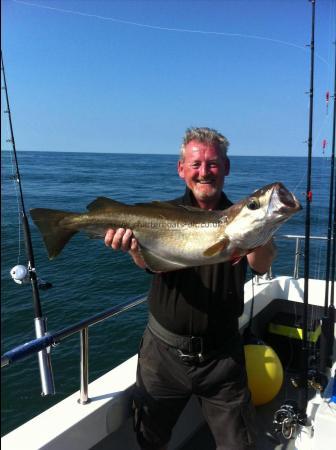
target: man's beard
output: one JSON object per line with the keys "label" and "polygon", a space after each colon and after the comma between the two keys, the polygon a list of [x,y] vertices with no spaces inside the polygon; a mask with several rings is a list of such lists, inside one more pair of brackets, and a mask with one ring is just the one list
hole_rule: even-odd
{"label": "man's beard", "polygon": [[[200,184],[196,184],[194,188],[194,192],[200,200],[205,200],[213,198],[217,193],[218,195],[218,187],[213,185],[214,184],[208,184],[204,185],[207,186],[206,190],[203,189]],[[201,181],[214,181],[213,180],[206,180],[198,180]]]}

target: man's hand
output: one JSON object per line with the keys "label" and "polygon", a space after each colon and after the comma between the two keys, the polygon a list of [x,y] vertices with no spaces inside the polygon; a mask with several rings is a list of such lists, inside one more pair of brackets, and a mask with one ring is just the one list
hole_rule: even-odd
{"label": "man's hand", "polygon": [[116,229],[109,229],[105,236],[105,246],[111,247],[115,250],[121,250],[127,252],[131,250],[134,251],[138,250],[138,244],[136,239],[134,238],[132,230],[129,229],[120,228]]}
{"label": "man's hand", "polygon": [[121,228],[117,229],[111,229],[107,230],[104,241],[106,246],[111,248],[115,250],[121,250],[129,253],[132,257],[135,264],[144,269],[146,266],[144,261],[139,251],[139,247],[138,242],[134,236],[132,230],[128,229]]}

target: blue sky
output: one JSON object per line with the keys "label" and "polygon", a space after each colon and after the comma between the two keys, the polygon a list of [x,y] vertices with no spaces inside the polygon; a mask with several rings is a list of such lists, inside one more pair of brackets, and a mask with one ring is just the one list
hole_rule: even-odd
{"label": "blue sky", "polygon": [[[2,0],[2,46],[17,150],[79,151],[135,153],[177,153],[185,128],[192,126],[206,126],[218,129],[230,139],[230,155],[275,155],[306,156],[308,124],[310,52],[306,45],[310,42],[311,4],[306,0],[221,0],[196,1],[32,0]],[[332,100],[326,115],[325,93],[329,90],[332,96],[333,87],[336,28],[336,0],[316,0],[316,34],[315,113],[313,155],[322,156],[322,140],[327,139],[326,155],[331,153],[332,113]],[[2,115],[3,128],[7,124]]]}

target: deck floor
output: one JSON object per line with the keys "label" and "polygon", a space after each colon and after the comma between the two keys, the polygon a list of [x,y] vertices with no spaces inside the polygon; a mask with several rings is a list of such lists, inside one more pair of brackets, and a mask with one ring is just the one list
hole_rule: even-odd
{"label": "deck floor", "polygon": [[[257,416],[258,437],[257,442],[257,450],[294,450],[294,439],[287,440],[274,432],[272,423],[274,414],[287,399],[296,399],[298,394],[297,390],[293,388],[289,381],[289,376],[287,376],[286,381],[279,393],[273,401],[265,405],[256,408]],[[216,446],[208,425],[204,424],[187,443],[182,446],[179,450],[216,450]]]}

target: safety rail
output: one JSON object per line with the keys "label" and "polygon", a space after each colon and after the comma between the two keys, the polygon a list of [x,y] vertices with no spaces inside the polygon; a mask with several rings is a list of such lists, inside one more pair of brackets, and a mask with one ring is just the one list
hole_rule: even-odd
{"label": "safety rail", "polygon": [[84,404],[89,403],[88,390],[88,327],[109,318],[117,315],[143,303],[147,300],[147,296],[141,295],[120,304],[112,307],[87,319],[85,319],[75,324],[54,333],[48,333],[44,336],[30,341],[18,346],[11,350],[6,352],[1,358],[1,368],[9,366],[13,362],[17,361],[51,346],[56,345],[65,339],[80,331],[80,348],[81,352],[80,367],[80,394],[79,403]]}
{"label": "safety rail", "polygon": [[[47,333],[42,337],[30,341],[18,346],[2,355],[1,360],[1,368],[6,367],[15,362],[44,349],[59,344],[60,342],[78,332],[80,332],[80,394],[79,403],[84,404],[89,403],[88,388],[88,327],[109,318],[117,315],[143,303],[147,300],[147,296],[143,294],[123,303],[112,307],[104,311],[61,330],[54,333]],[[299,261],[301,253],[301,241],[306,238],[301,235],[283,235],[275,237],[276,241],[281,240],[296,240],[295,253],[294,272],[293,277],[298,279],[299,269]],[[328,240],[324,237],[312,236],[311,239],[316,240]]]}
{"label": "safety rail", "polygon": [[[299,270],[300,256],[302,255],[301,250],[301,242],[305,240],[305,236],[303,235],[288,235],[290,234],[286,235],[275,236],[275,240],[294,240],[295,238],[295,250],[293,278],[297,279],[299,276]],[[327,241],[327,237],[321,236],[310,236],[311,241],[312,240],[320,240]]]}

